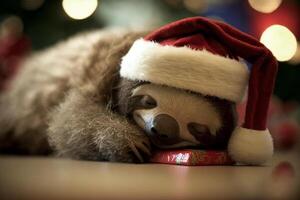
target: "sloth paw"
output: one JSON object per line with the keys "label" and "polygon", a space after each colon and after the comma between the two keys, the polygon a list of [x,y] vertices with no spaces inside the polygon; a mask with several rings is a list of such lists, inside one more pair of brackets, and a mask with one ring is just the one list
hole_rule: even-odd
{"label": "sloth paw", "polygon": [[138,159],[140,162],[144,162],[144,159],[142,155],[152,156],[151,155],[151,144],[148,138],[137,138],[139,139],[130,142],[129,145],[129,146],[131,150]]}

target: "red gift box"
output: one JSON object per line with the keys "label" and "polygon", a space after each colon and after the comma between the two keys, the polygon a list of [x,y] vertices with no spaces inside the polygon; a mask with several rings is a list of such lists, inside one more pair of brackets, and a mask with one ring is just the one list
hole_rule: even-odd
{"label": "red gift box", "polygon": [[156,163],[171,164],[181,165],[194,166],[220,165],[231,165],[235,162],[231,159],[226,151],[198,150],[191,150],[187,149],[185,150],[169,150],[159,151],[155,152],[150,160],[150,162]]}

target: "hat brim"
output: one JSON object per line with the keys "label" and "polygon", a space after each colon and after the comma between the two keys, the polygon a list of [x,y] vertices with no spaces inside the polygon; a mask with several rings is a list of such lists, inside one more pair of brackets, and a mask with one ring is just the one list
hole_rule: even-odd
{"label": "hat brim", "polygon": [[235,102],[239,102],[243,97],[248,83],[249,73],[247,66],[244,62],[214,54],[204,49],[202,50],[194,50],[188,47],[184,47],[164,46],[154,42],[141,39],[135,41],[128,53],[122,58],[120,75],[131,80],[136,80],[147,81],[158,84],[165,85],[188,90],[200,93],[204,95],[214,96]]}

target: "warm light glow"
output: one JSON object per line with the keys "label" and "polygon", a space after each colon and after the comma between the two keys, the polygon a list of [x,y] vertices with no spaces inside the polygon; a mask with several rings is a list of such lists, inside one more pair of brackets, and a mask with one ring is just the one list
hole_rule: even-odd
{"label": "warm light glow", "polygon": [[298,43],[296,52],[294,56],[288,61],[292,64],[298,65],[299,63],[300,65],[300,43]]}
{"label": "warm light glow", "polygon": [[23,23],[21,18],[17,16],[10,16],[6,18],[2,21],[2,22],[0,26],[0,38],[3,37],[9,37],[13,36],[14,37],[18,37],[22,35],[23,33]]}
{"label": "warm light glow", "polygon": [[261,42],[268,48],[269,48],[278,61],[287,61],[291,59],[294,55],[296,53],[297,47],[297,42],[296,38],[292,32],[287,28],[281,25],[273,25],[269,27],[263,32],[263,33],[260,39]]}
{"label": "warm light glow", "polygon": [[252,8],[260,12],[265,13],[270,13],[276,10],[280,5],[282,1],[283,0],[248,0],[249,3]]}
{"label": "warm light glow", "polygon": [[22,0],[21,3],[21,5],[24,9],[29,10],[36,10],[42,6],[44,2],[44,0]]}
{"label": "warm light glow", "polygon": [[207,3],[205,1],[193,0],[183,0],[183,3],[187,10],[188,10],[194,13],[198,14],[202,11],[207,7]]}
{"label": "warm light glow", "polygon": [[63,0],[62,3],[63,8],[67,15],[74,19],[80,20],[83,19],[87,18],[93,14],[97,7],[98,3],[98,1],[96,0]]}

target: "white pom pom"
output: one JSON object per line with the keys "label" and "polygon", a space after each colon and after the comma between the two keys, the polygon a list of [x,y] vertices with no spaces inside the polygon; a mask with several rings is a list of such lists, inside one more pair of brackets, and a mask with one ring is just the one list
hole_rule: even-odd
{"label": "white pom pom", "polygon": [[264,163],[272,157],[273,153],[273,142],[270,133],[267,129],[262,131],[243,128],[238,126],[233,132],[228,145],[228,151],[233,160],[239,163],[246,164],[255,165],[259,165]]}

